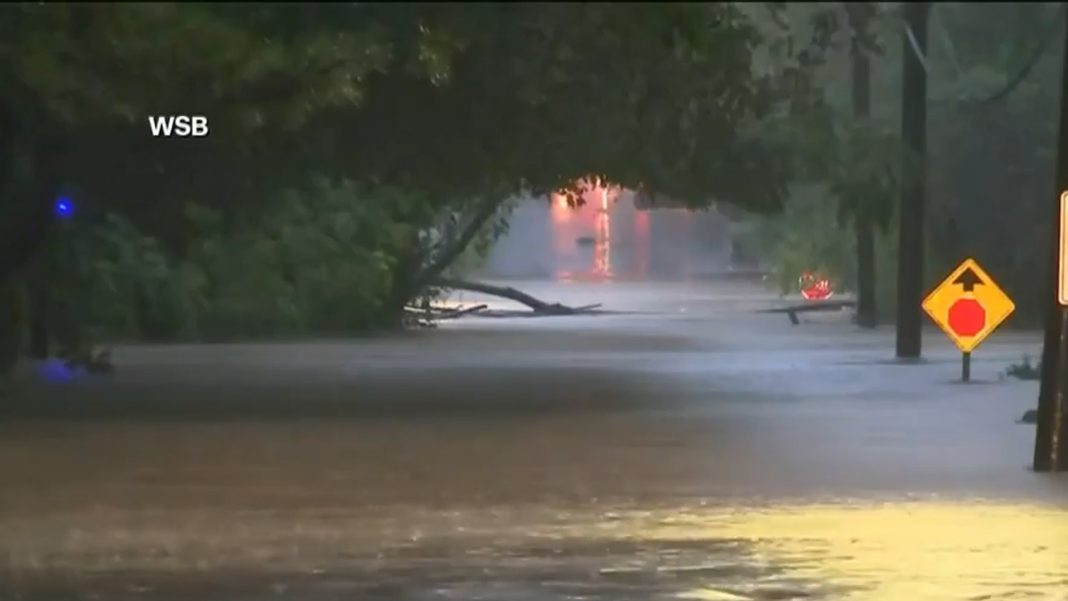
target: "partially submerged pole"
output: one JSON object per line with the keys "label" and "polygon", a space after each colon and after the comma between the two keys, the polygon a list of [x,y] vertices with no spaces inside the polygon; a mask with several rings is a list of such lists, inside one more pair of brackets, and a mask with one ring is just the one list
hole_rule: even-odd
{"label": "partially submerged pole", "polygon": [[906,160],[906,164],[917,168],[907,172],[901,196],[898,259],[898,297],[896,335],[896,357],[914,359],[921,356],[921,303],[923,295],[924,232],[926,124],[926,55],[927,25],[930,6],[929,2],[910,2],[903,5],[905,24],[903,47],[902,138],[914,160]]}
{"label": "partially submerged pole", "polygon": [[1046,284],[1048,309],[1041,369],[1041,383],[1038,403],[1034,465],[1034,470],[1045,472],[1068,471],[1068,303],[1063,303],[1058,285],[1064,262],[1068,260],[1060,242],[1068,236],[1063,229],[1064,220],[1062,195],[1068,192],[1068,39],[1066,39],[1062,71],[1060,117],[1056,170],[1056,192],[1050,200],[1053,208],[1051,262]]}

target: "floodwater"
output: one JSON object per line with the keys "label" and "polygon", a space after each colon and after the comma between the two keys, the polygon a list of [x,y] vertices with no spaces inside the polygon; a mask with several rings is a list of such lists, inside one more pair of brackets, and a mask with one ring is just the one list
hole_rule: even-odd
{"label": "floodwater", "polygon": [[734,260],[742,258],[732,256],[731,222],[717,211],[690,211],[683,209],[638,210],[633,192],[596,188],[586,193],[584,206],[572,208],[563,197],[555,195],[550,199],[527,199],[518,203],[510,217],[508,230],[494,245],[481,272],[481,277],[596,281],[617,280],[683,279],[727,272]]}
{"label": "floodwater", "polygon": [[1029,472],[1034,427],[1013,423],[1036,399],[1037,385],[998,377],[1006,365],[1040,349],[1037,335],[999,332],[973,356],[973,384],[958,384],[959,356],[935,331],[926,335],[925,362],[910,366],[892,362],[892,330],[858,331],[841,316],[827,314],[793,328],[784,316],[753,313],[776,301],[757,286],[734,283],[512,284],[544,298],[579,305],[597,302],[622,313],[601,316],[459,320],[431,329],[370,341],[116,348],[117,376],[48,385],[22,382],[0,425],[0,599],[221,601],[292,600],[747,600],[819,599],[879,601],[1068,599],[1068,478]]}

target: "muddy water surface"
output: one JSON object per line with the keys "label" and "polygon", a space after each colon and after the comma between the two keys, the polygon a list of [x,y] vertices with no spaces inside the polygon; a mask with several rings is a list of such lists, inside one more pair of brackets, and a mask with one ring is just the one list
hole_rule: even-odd
{"label": "muddy water surface", "polygon": [[975,354],[974,385],[954,384],[958,357],[932,333],[921,365],[893,364],[891,331],[857,332],[843,320],[826,318],[791,328],[785,318],[751,313],[773,301],[758,288],[706,283],[685,285],[529,285],[539,295],[576,304],[599,302],[635,313],[587,318],[465,320],[430,331],[374,340],[256,345],[133,347],[116,350],[120,371],[113,381],[80,380],[56,386],[24,381],[0,423],[0,599],[294,600],[427,599],[850,599],[880,601],[954,599],[1068,599],[1068,481],[1027,471],[1034,428],[1013,423],[1038,393],[1033,384],[998,379],[1006,364],[1038,349],[1034,335],[1004,333]]}

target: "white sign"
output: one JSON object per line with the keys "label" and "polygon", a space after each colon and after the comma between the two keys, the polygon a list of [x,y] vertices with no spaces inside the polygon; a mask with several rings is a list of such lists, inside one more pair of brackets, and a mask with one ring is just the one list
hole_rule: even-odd
{"label": "white sign", "polygon": [[1059,274],[1058,297],[1061,305],[1068,306],[1068,191],[1061,193],[1060,204],[1059,267]]}

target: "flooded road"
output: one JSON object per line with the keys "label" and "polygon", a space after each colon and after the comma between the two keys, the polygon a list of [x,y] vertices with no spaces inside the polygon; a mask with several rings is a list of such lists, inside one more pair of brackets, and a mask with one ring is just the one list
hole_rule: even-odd
{"label": "flooded road", "polygon": [[991,599],[1068,599],[1068,479],[1029,472],[1034,427],[1013,423],[1037,399],[1037,384],[999,378],[1006,365],[1040,349],[1037,335],[997,333],[973,356],[973,385],[958,385],[959,355],[933,331],[925,337],[925,362],[914,366],[892,362],[893,330],[859,332],[838,315],[791,327],[784,316],[753,314],[775,300],[754,286],[709,282],[688,284],[518,284],[544,299],[578,305],[598,302],[627,313],[592,317],[465,319],[431,330],[372,340],[278,344],[117,348],[115,381],[83,381],[47,386],[25,382],[0,421],[0,599],[295,600],[831,599],[882,600]]}

